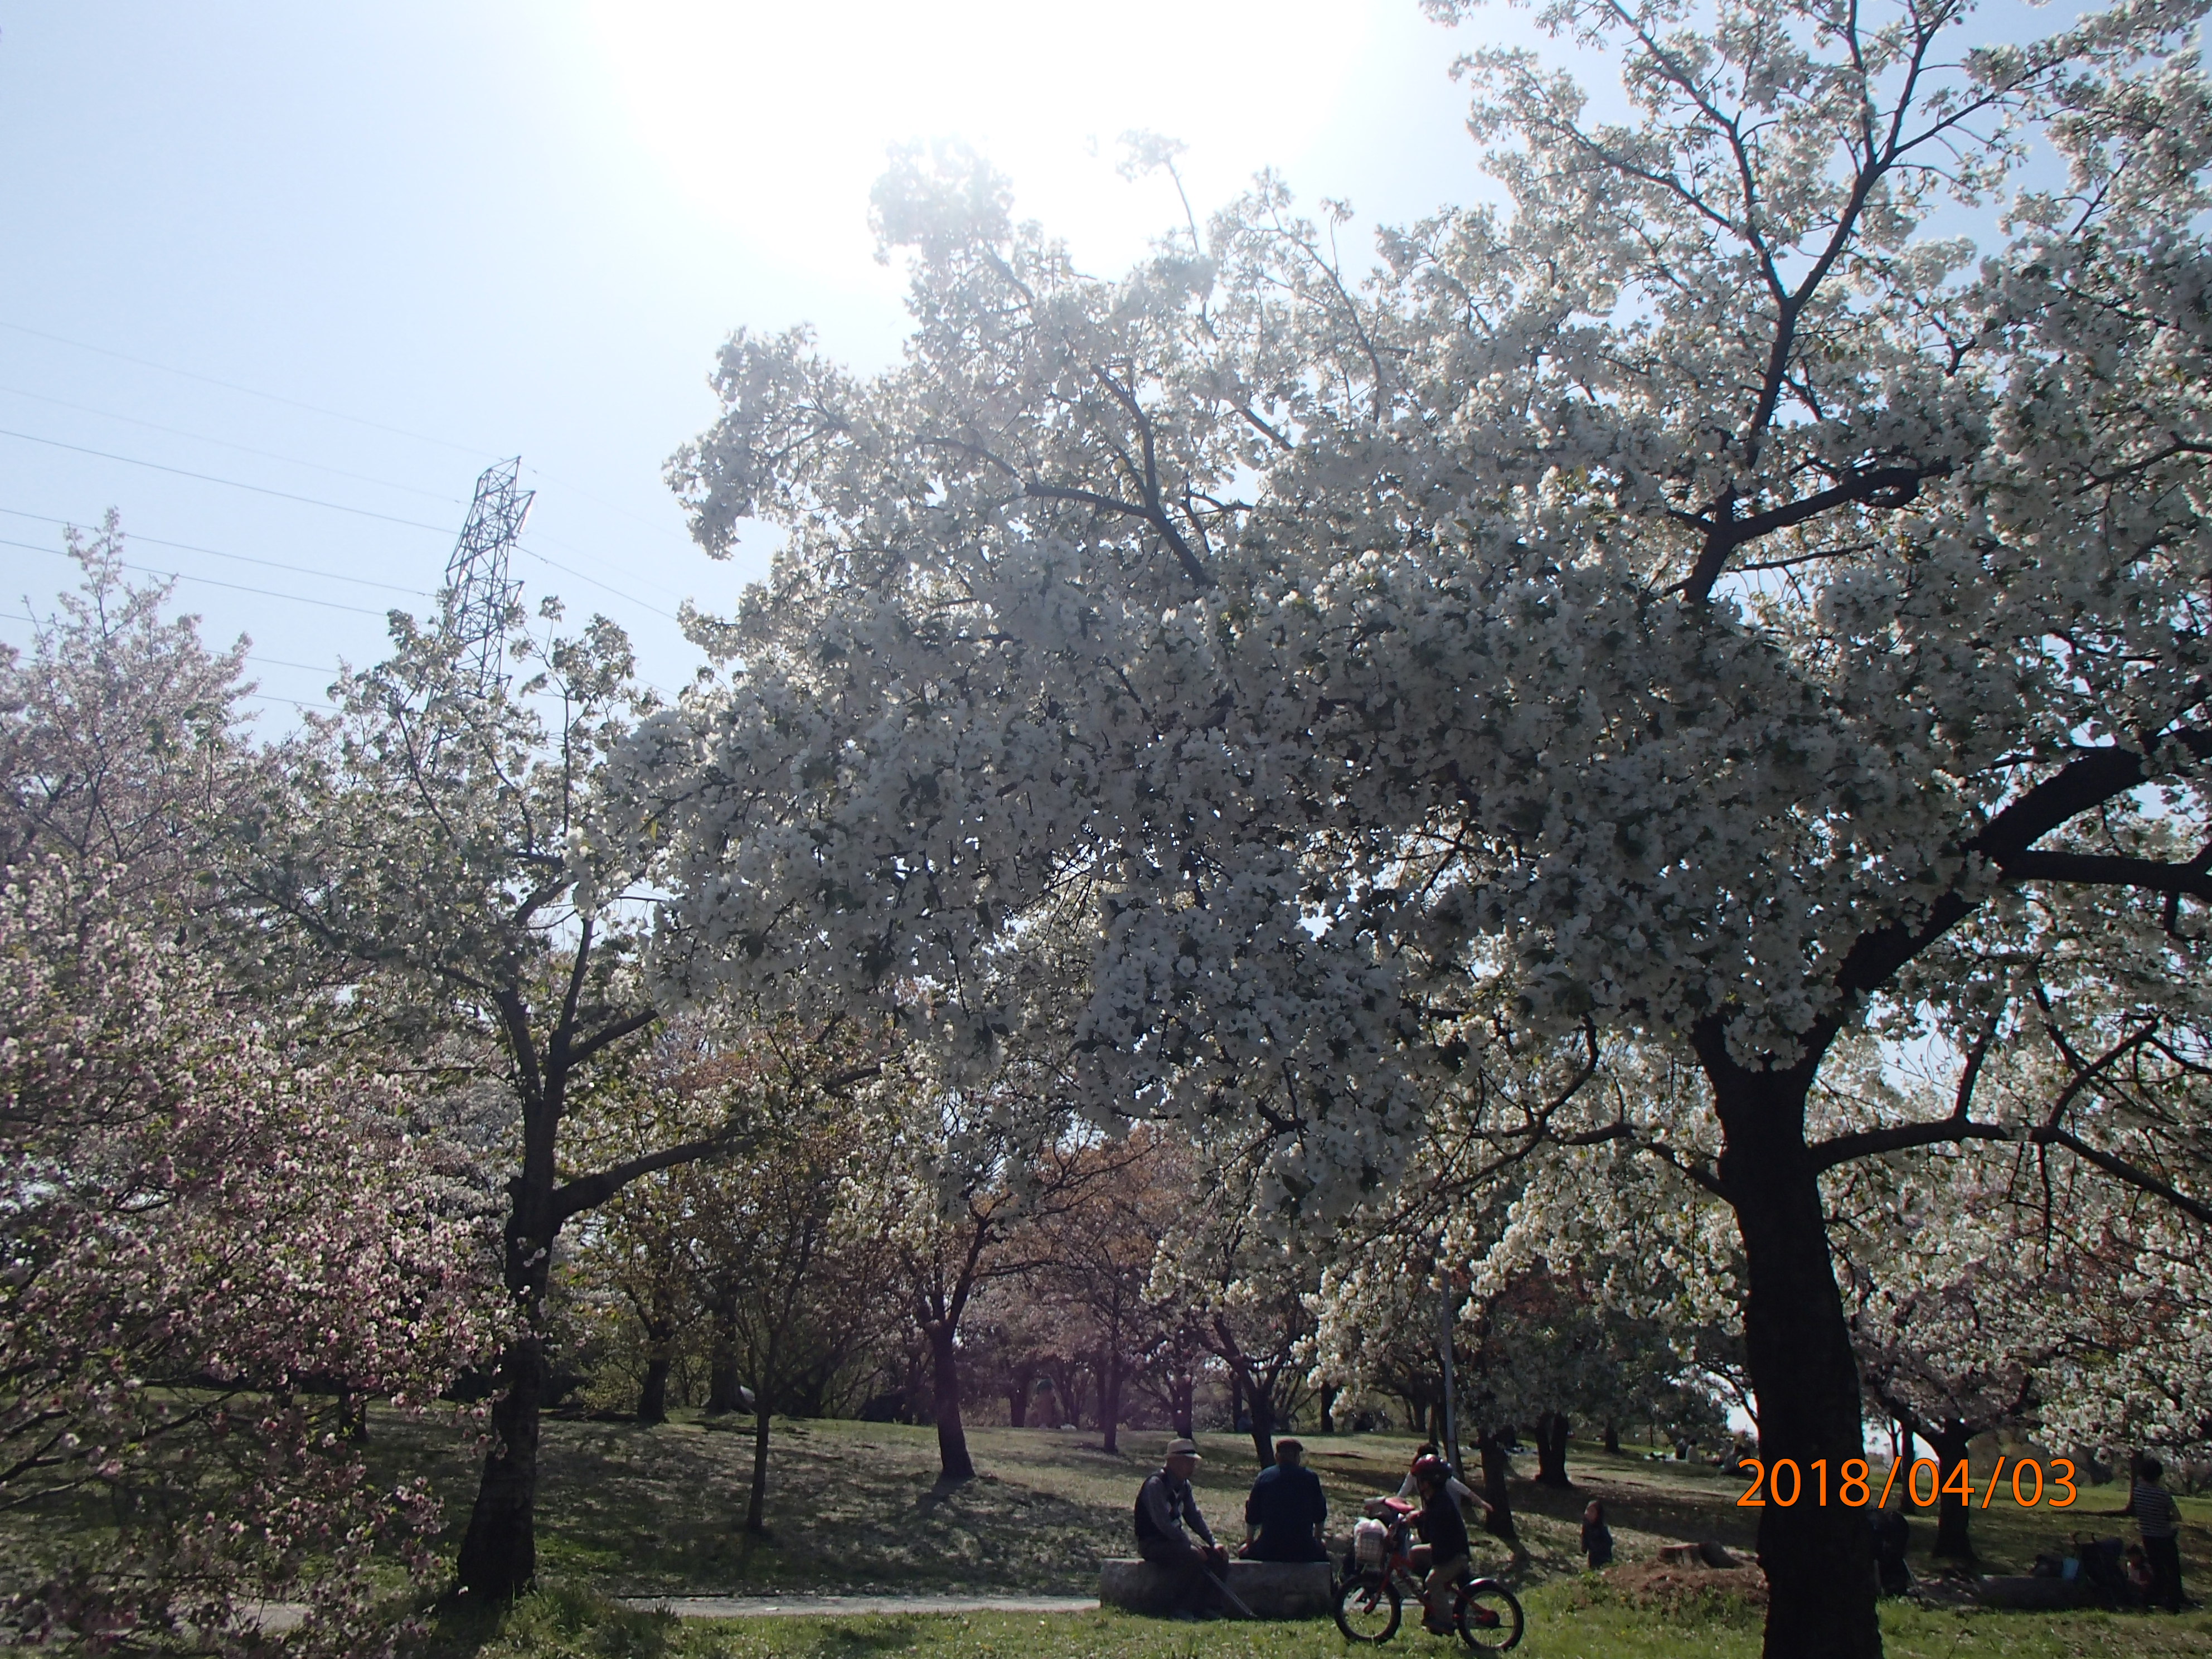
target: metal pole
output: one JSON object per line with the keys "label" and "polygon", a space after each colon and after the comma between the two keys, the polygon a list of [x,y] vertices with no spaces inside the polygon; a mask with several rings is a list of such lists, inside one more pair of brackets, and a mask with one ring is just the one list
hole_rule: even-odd
{"label": "metal pole", "polygon": [[1453,1352],[1453,1339],[1455,1311],[1452,1292],[1448,1276],[1440,1304],[1439,1352],[1442,1362],[1446,1462],[1455,1474],[1460,1472],[1459,1448],[1456,1432],[1455,1387]]}

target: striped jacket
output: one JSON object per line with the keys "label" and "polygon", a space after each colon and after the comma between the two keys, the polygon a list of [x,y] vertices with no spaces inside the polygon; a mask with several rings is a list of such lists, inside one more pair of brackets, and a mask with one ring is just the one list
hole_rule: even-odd
{"label": "striped jacket", "polygon": [[2172,1498],[2160,1486],[2138,1480],[2132,1486],[2129,1504],[2124,1513],[2136,1516],[2142,1536],[2146,1540],[2174,1538],[2178,1534],[2179,1511]]}

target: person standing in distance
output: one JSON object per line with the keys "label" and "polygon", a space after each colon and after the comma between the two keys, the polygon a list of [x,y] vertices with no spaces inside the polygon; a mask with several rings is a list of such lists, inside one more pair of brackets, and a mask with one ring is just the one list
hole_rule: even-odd
{"label": "person standing in distance", "polygon": [[2115,1517],[2132,1516],[2136,1521],[2152,1579],[2148,1596],[2151,1605],[2179,1613],[2184,1602],[2178,1540],[2179,1513],[2172,1497],[2160,1484],[2164,1471],[2159,1458],[2146,1455],[2138,1460],[2127,1505],[2118,1511],[2105,1512]]}

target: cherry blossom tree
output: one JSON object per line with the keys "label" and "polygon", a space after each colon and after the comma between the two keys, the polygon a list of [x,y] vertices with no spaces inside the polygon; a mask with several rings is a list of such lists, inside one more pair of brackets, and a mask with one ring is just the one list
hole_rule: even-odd
{"label": "cherry blossom tree", "polygon": [[1051,1261],[1048,1228],[1108,1182],[1136,1152],[1085,1146],[1073,1136],[1067,1113],[1037,1087],[1039,1072],[1024,1066],[996,1086],[981,1090],[940,1086],[925,1073],[904,1075],[874,1091],[875,1109],[867,1133],[871,1164],[855,1176],[854,1208],[884,1218],[896,1288],[928,1350],[931,1371],[930,1414],[937,1432],[942,1480],[960,1483],[975,1476],[963,1418],[961,1327],[979,1291],[995,1282],[1033,1275]]}
{"label": "cherry blossom tree", "polygon": [[217,976],[146,912],[141,884],[90,885],[57,856],[10,871],[0,892],[0,1507],[51,1516],[97,1500],[115,1528],[93,1549],[59,1540],[11,1569],[10,1623],[33,1639],[72,1637],[96,1650],[191,1629],[218,1650],[244,1653],[275,1646],[246,1615],[252,1601],[306,1600],[311,1620],[287,1650],[336,1655],[388,1652],[398,1632],[375,1577],[379,1562],[402,1563],[420,1585],[430,1569],[438,1508],[422,1480],[380,1484],[344,1431],[346,1395],[388,1396],[402,1410],[421,1410],[498,1342],[501,1307],[487,1273],[487,1219],[447,1206],[436,1145],[410,1133],[410,1098],[357,1064],[301,1050],[286,1021],[242,1012]]}
{"label": "cherry blossom tree", "polygon": [[[503,1277],[518,1317],[495,1368],[491,1444],[458,1560],[459,1582],[470,1593],[506,1600],[532,1584],[539,1421],[548,1384],[544,1310],[555,1245],[563,1227],[637,1180],[721,1151],[746,1126],[743,1114],[593,1163],[562,1132],[594,1093],[616,1100],[647,1066],[659,1007],[635,969],[639,937],[628,894],[641,866],[594,857],[585,845],[605,757],[644,698],[632,683],[632,653],[619,628],[595,617],[574,637],[533,637],[518,605],[507,619],[515,677],[483,684],[449,632],[392,612],[388,659],[341,676],[331,692],[340,713],[311,720],[286,799],[248,823],[236,861],[236,893],[299,978],[386,1042],[424,1048],[435,1038],[470,1048],[505,1097]],[[539,614],[549,632],[562,613],[550,599]]]}
{"label": "cherry blossom tree", "polygon": [[1272,1230],[1255,1208],[1252,1189],[1261,1174],[1249,1161],[1213,1161],[1209,1169],[1203,1158],[1185,1210],[1160,1239],[1150,1295],[1172,1310],[1227,1373],[1233,1399],[1246,1414],[1258,1468],[1274,1465],[1274,1440],[1307,1396],[1314,1316],[1309,1299],[1319,1287],[1331,1234],[1310,1226]]}
{"label": "cherry blossom tree", "polygon": [[1083,1151],[1078,1157],[1102,1166],[1103,1178],[1085,1182],[1083,1198],[1038,1227],[1044,1265],[1036,1272],[1031,1293],[1055,1304],[1075,1348],[1091,1355],[1100,1389],[1097,1418],[1103,1451],[1115,1455],[1126,1391],[1157,1353],[1174,1349],[1174,1328],[1188,1322],[1184,1310],[1158,1300],[1153,1286],[1155,1256],[1193,1199],[1188,1158],[1172,1139],[1148,1126],[1139,1126],[1123,1141]]}
{"label": "cherry blossom tree", "polygon": [[[852,1357],[856,1335],[878,1329],[890,1263],[884,1217],[853,1201],[866,1190],[863,1166],[872,1155],[866,1116],[848,1091],[853,1082],[879,1069],[880,1049],[855,1036],[737,1027],[722,1036],[752,1097],[745,1109],[752,1127],[724,1153],[647,1176],[610,1200],[592,1243],[618,1279],[639,1248],[665,1246],[674,1287],[662,1296],[714,1311],[720,1361],[750,1390],[755,1425],[751,1482],[744,1525],[750,1533],[763,1532],[773,1415],[790,1412],[811,1382],[817,1394]],[[651,1299],[632,1298],[642,1322],[659,1311]]]}
{"label": "cherry blossom tree", "polygon": [[[1260,1210],[1340,1215],[1403,1167],[1465,982],[1500,981],[1532,1032],[1591,1024],[1693,1055],[1719,1141],[1694,1171],[1733,1211],[1744,1262],[1743,1333],[1766,1455],[1841,1462],[1860,1447],[1860,1385],[1828,1245],[1820,1177],[1850,1158],[2018,1133],[2128,1183],[2147,1171],[2104,1143],[2115,1118],[1897,1120],[1816,1143],[1808,1103],[1832,1046],[1869,1022],[1969,1050],[1986,1012],[1993,939],[2033,927],[2041,895],[2104,911],[2113,939],[2163,938],[2165,993],[2186,997],[2212,878],[2203,861],[2205,459],[2203,186],[2212,106],[2188,37],[2199,6],[2129,0],[2024,43],[1979,46],[1966,5],[1922,0],[1555,0],[1541,24],[1618,64],[1626,112],[1601,120],[1570,78],[1527,52],[1483,51],[1464,64],[1506,208],[1449,212],[1382,240],[1384,269],[1364,282],[1334,252],[1348,210],[1309,222],[1274,179],[1115,282],[1084,275],[979,167],[904,158],[876,197],[884,246],[912,250],[914,335],[898,366],[865,380],[824,362],[805,333],[733,337],[715,373],[724,416],[672,469],[710,551],[755,518],[787,532],[770,583],[701,635],[732,667],[724,692],[641,725],[622,759],[631,842],[669,855],[664,968],[790,998],[891,999],[901,984],[938,987],[937,1051],[985,1075],[1023,1012],[988,958],[1051,905],[1091,942],[1075,1038],[1097,1110],[1244,1122],[1265,1139]],[[1867,1532],[1845,1510],[1802,1504],[1761,1512],[1771,1655],[1878,1652]],[[2008,216],[1978,267],[1960,209]],[[2058,161],[2025,180],[2015,166],[2039,143]]]}
{"label": "cherry blossom tree", "polygon": [[68,547],[82,570],[82,585],[35,624],[27,655],[0,646],[0,868],[57,858],[114,894],[135,893],[185,923],[223,902],[222,845],[234,823],[283,787],[283,746],[253,743],[244,673],[246,640],[214,653],[200,640],[196,617],[170,615],[173,583],[131,581],[121,563],[125,540],[112,514],[94,536],[69,532]]}

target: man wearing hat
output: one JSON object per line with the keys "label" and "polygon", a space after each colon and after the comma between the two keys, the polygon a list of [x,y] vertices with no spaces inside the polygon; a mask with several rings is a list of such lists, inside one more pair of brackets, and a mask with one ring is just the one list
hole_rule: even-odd
{"label": "man wearing hat", "polygon": [[[1176,1577],[1176,1597],[1184,1607],[1194,1611],[1209,1605],[1212,1574],[1225,1569],[1228,1552],[1215,1540],[1196,1504],[1190,1481],[1200,1455],[1190,1439],[1176,1439],[1169,1444],[1161,1469],[1150,1475],[1142,1485],[1135,1504],[1134,1522],[1138,1552],[1141,1559],[1168,1570]],[[1202,1547],[1190,1537],[1194,1531],[1204,1542]]]}

